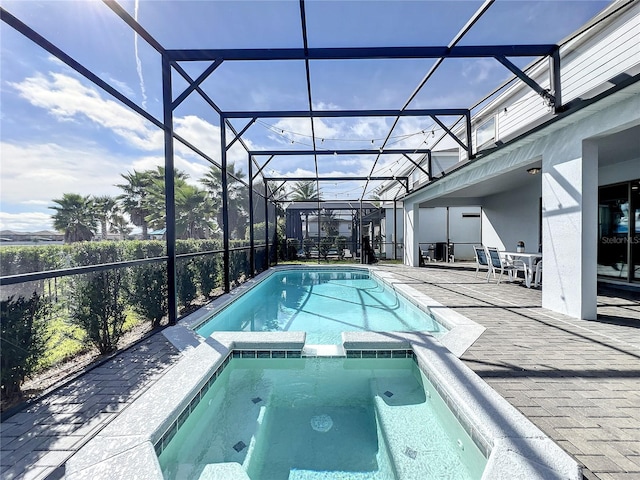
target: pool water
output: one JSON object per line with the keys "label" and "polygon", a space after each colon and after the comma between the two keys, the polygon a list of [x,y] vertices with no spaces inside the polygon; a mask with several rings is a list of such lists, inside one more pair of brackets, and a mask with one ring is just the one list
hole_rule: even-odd
{"label": "pool water", "polygon": [[426,331],[443,334],[446,330],[431,317],[391,290],[379,283],[366,272],[353,270],[336,271],[306,270],[295,269],[275,273],[268,277],[196,329],[199,334],[206,337],[215,331],[307,331],[306,344],[341,344],[341,333],[345,331]]}
{"label": "pool water", "polygon": [[240,464],[251,480],[363,480],[440,479],[471,480],[481,478],[486,460],[416,365],[412,359],[346,359],[324,358],[282,359],[254,359],[234,358],[222,372],[158,457],[165,479],[193,479],[215,477],[217,468],[228,462]]}

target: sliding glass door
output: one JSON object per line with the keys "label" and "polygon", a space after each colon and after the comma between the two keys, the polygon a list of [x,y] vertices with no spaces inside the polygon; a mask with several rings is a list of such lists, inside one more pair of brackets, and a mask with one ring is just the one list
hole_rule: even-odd
{"label": "sliding glass door", "polygon": [[640,281],[640,180],[633,181],[599,188],[599,234],[598,257],[598,275],[622,281]]}

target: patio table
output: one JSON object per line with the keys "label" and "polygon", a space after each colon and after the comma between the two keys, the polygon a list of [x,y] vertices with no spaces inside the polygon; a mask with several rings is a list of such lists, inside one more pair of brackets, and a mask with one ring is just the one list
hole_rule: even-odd
{"label": "patio table", "polygon": [[532,283],[534,268],[534,261],[537,259],[542,259],[542,253],[517,252],[501,251],[500,254],[513,258],[518,258],[524,261],[528,264],[528,268],[525,274],[525,283],[528,289],[530,288]]}

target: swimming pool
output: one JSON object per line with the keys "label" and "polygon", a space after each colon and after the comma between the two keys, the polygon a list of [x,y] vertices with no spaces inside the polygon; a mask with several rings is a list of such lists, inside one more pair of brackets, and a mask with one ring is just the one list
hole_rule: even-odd
{"label": "swimming pool", "polygon": [[437,336],[448,331],[432,317],[409,302],[404,297],[375,279],[366,269],[351,269],[293,268],[275,272],[257,284],[197,327],[196,331],[205,338],[215,331],[306,331],[308,344],[327,344],[337,345],[341,343],[341,333],[345,331],[427,331]]}
{"label": "swimming pool", "polygon": [[214,384],[198,397],[200,402],[182,414],[172,438],[162,448],[159,459],[165,479],[195,479],[218,474],[230,461],[240,464],[251,480],[411,479],[426,478],[465,480],[481,479],[487,460],[419,369],[412,358],[358,359],[307,358],[295,359],[257,359],[235,358],[224,368],[214,374]]}

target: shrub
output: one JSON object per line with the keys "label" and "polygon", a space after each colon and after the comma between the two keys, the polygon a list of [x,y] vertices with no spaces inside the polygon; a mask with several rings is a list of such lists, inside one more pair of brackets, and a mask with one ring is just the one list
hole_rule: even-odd
{"label": "shrub", "polygon": [[288,238],[286,241],[287,248],[286,259],[289,260],[297,260],[298,252],[300,248],[300,241],[296,238]]}
{"label": "shrub", "polygon": [[303,239],[303,248],[305,255],[307,259],[311,257],[311,248],[315,246],[315,242],[310,238],[308,237]]}
{"label": "shrub", "polygon": [[[127,303],[131,305],[135,313],[146,319],[151,321],[153,328],[159,327],[162,319],[168,312],[168,296],[166,263],[146,264],[132,267],[130,273],[130,284],[126,297]],[[164,243],[157,241],[136,241],[126,244],[127,257],[131,259],[152,258],[164,255]]]}
{"label": "shrub", "polygon": [[117,344],[123,333],[123,327],[126,317],[124,296],[125,278],[126,273],[124,269],[115,269],[76,276],[72,281],[71,314],[71,321],[84,329],[90,342],[103,354],[109,353],[117,349]]}
{"label": "shrub", "polygon": [[[193,258],[191,267],[193,272],[200,287],[200,292],[204,297],[211,298],[213,290],[219,286],[221,282],[222,258],[222,253],[212,253],[199,256]],[[220,250],[222,246],[220,241],[216,240],[200,240],[195,244],[191,244],[190,247],[202,252],[211,252]]]}
{"label": "shrub", "polygon": [[327,260],[327,257],[329,252],[333,246],[333,240],[330,238],[323,238],[320,240],[319,247],[319,255],[325,260]]}
{"label": "shrub", "polygon": [[[232,282],[238,281],[244,276],[248,276],[250,272],[249,263],[249,250],[233,250],[229,252],[230,254],[229,277],[231,283]],[[236,245],[231,245],[232,249],[235,246],[239,247],[243,245],[239,242],[233,242],[238,244]]]}
{"label": "shrub", "polygon": [[[73,276],[71,280],[70,311],[71,322],[86,330],[88,340],[103,354],[114,351],[123,332],[123,325],[126,318],[125,310],[126,306],[125,299],[128,289],[127,269],[118,269],[108,270]],[[69,247],[69,254],[71,262],[75,265],[94,265],[122,261],[125,257],[125,248],[122,242],[82,242]]]}
{"label": "shrub", "polygon": [[[196,265],[195,258],[178,258],[176,261],[176,286],[178,302],[182,307],[189,306],[198,295],[198,270]],[[176,243],[176,253],[179,254],[193,253],[205,250],[204,244],[217,245],[216,241],[206,240],[181,240]]]}
{"label": "shrub", "polygon": [[340,259],[344,259],[344,249],[346,248],[347,242],[347,238],[344,236],[337,236],[335,240],[335,245]]}
{"label": "shrub", "polygon": [[21,296],[16,300],[12,297],[0,302],[0,369],[2,398],[8,399],[20,394],[20,387],[25,378],[33,372],[37,365],[38,358],[44,353],[46,341],[45,328],[46,303],[41,296],[34,292],[28,300]]}
{"label": "shrub", "polygon": [[179,304],[183,306],[189,306],[193,300],[197,297],[197,288],[195,271],[194,271],[192,259],[178,259],[176,262],[176,286],[178,301]]}

